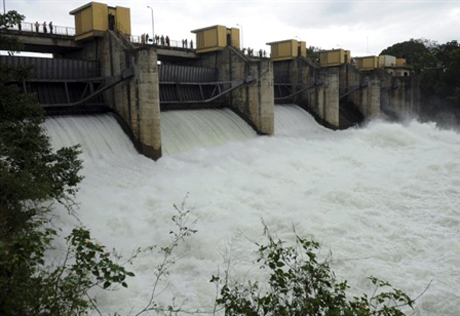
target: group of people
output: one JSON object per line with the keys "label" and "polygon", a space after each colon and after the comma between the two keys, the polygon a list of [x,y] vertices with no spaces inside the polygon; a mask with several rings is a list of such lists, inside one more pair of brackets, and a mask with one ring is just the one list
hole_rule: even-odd
{"label": "group of people", "polygon": [[[247,55],[250,56],[258,56],[256,55],[254,55],[254,50],[250,48],[242,48],[242,53],[245,54],[247,49]],[[258,55],[260,57],[267,57],[267,54],[265,50],[260,49],[258,52]]]}
{"label": "group of people", "polygon": [[161,37],[158,35],[156,35],[155,38],[155,44],[159,44],[163,46],[170,46],[170,39],[168,35],[167,34],[165,38],[162,34]]}
{"label": "group of people", "polygon": [[[47,33],[47,24],[45,20],[42,25],[37,20],[35,24],[35,29],[38,34],[40,26],[43,26],[43,33]],[[53,32],[53,25],[51,20],[48,25],[50,33],[51,35]],[[19,30],[21,30],[20,23],[19,25]]]}
{"label": "group of people", "polygon": [[[150,39],[148,34],[146,33],[145,33],[141,35],[141,43],[144,44],[148,44],[151,42],[155,45],[167,46],[169,47],[171,46],[170,39],[168,35],[164,36],[155,35],[153,39]],[[188,41],[187,39],[183,39],[182,42],[182,48],[188,48],[192,49],[194,48],[193,44],[194,46],[193,40]]]}
{"label": "group of people", "polygon": [[[160,45],[165,46],[170,46],[170,39],[168,35],[165,38],[162,34],[161,37],[158,35],[154,35],[156,36],[152,39],[150,40],[153,42],[152,44]],[[146,33],[141,35],[141,43],[144,44],[148,44],[149,42],[149,35]]]}
{"label": "group of people", "polygon": [[[187,39],[183,39],[182,42],[182,48],[188,48],[188,41]],[[193,49],[193,40],[190,40],[190,48]]]}

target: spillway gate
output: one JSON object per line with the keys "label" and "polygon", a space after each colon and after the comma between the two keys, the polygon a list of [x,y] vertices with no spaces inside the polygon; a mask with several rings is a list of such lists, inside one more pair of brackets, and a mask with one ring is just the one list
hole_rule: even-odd
{"label": "spillway gate", "polygon": [[89,113],[105,112],[105,104],[101,93],[133,75],[133,70],[129,68],[123,72],[122,76],[112,77],[101,77],[99,62],[90,61],[27,57],[0,56],[0,63],[12,66],[24,66],[30,69],[29,75],[21,82],[16,82],[25,93],[33,93],[37,96],[37,101],[44,106],[48,114]]}
{"label": "spillway gate", "polygon": [[158,65],[159,70],[160,104],[161,110],[166,110],[190,108],[209,108],[224,107],[224,101],[222,96],[239,87],[255,79],[250,77],[244,80],[222,81],[218,81],[218,74],[217,69],[210,68],[175,65]]}
{"label": "spillway gate", "polygon": [[274,72],[274,99],[275,103],[279,103],[294,102],[296,96],[308,90],[324,84],[324,82],[321,78],[309,77],[306,82],[301,82],[293,83],[292,80],[291,75],[289,71],[281,71],[276,69]]}

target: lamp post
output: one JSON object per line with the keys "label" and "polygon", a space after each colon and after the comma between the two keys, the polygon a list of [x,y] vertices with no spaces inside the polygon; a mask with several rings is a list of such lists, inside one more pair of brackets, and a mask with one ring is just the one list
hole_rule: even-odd
{"label": "lamp post", "polygon": [[241,28],[241,47],[244,48],[243,39],[243,26],[239,24],[235,24]]}
{"label": "lamp post", "polygon": [[5,15],[6,13],[6,11],[5,0],[3,0],[3,9]]}
{"label": "lamp post", "polygon": [[150,6],[146,6],[151,9],[152,25],[152,38],[154,44],[155,35],[154,32],[154,21],[153,8],[150,7]]}

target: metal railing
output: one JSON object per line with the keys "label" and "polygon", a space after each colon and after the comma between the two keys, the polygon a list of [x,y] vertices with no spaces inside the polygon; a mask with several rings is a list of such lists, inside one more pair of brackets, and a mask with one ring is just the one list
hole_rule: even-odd
{"label": "metal railing", "polygon": [[160,37],[157,42],[157,40],[150,37],[148,38],[148,42],[140,36],[138,35],[131,35],[130,34],[129,39],[132,43],[139,44],[145,44],[154,45],[160,47],[172,48],[189,49],[195,49],[195,46],[193,45],[188,41],[186,46],[184,42],[175,40],[169,40],[169,43],[167,43],[165,37],[162,42]]}
{"label": "metal railing", "polygon": [[242,48],[241,51],[243,54],[244,55],[253,58],[270,58],[270,54],[267,50],[263,49],[246,48]]}
{"label": "metal railing", "polygon": [[36,28],[35,23],[29,22],[23,22],[19,25],[15,25],[11,27],[8,28],[9,30],[13,30],[25,32],[31,32],[42,33],[62,35],[73,36],[75,35],[75,28],[72,27],[58,26],[53,25],[52,30],[47,23],[46,32],[44,31],[43,23],[39,23],[38,29]]}

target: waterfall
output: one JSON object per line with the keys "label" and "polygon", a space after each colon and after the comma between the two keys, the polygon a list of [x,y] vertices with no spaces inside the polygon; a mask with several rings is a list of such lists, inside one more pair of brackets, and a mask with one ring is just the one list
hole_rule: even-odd
{"label": "waterfall", "polygon": [[[77,198],[79,219],[91,230],[93,238],[110,249],[115,248],[127,258],[137,247],[166,246],[170,239],[169,231],[175,227],[170,218],[177,214],[173,205],[180,205],[186,195],[185,206],[190,209],[198,232],[178,248],[179,258],[170,270],[170,278],[161,282],[156,302],[170,305],[173,298],[189,310],[211,311],[216,290],[208,280],[227,265],[223,257],[231,258],[233,276],[242,279],[263,279],[264,271],[252,267],[256,242],[262,242],[262,219],[275,236],[291,241],[295,240],[294,228],[300,236],[312,236],[322,244],[320,259],[331,254],[330,262],[339,280],[348,279],[353,295],[372,294],[373,289],[366,278],[371,275],[388,281],[413,297],[418,296],[433,279],[431,286],[417,302],[417,315],[460,315],[460,275],[456,272],[460,263],[459,212],[460,198],[460,136],[457,132],[438,129],[435,124],[412,121],[404,124],[374,121],[362,128],[343,131],[330,131],[318,125],[310,115],[293,105],[275,107],[275,136],[257,136],[240,118],[228,110],[184,111],[161,113],[164,156],[156,162],[137,154],[131,142],[111,116],[49,118],[45,125],[54,147],[82,144],[84,162],[83,179]],[[137,275],[127,280],[129,288],[110,292],[96,291],[98,307],[103,313],[129,314],[139,311],[149,301],[156,266],[161,258],[155,251],[142,253],[126,268]],[[60,218],[56,224],[67,234],[76,222],[63,207],[57,206],[54,212]]]}

